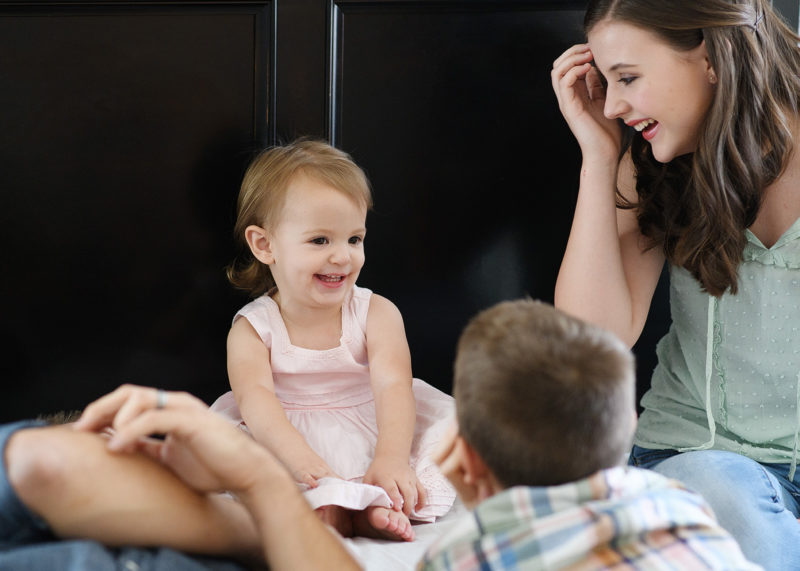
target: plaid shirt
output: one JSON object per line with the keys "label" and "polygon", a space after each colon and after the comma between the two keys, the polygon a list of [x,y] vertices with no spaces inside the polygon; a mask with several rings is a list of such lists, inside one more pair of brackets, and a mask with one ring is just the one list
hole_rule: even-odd
{"label": "plaid shirt", "polygon": [[585,480],[553,487],[514,487],[485,500],[433,544],[420,564],[420,568],[426,570],[521,569],[647,569],[695,570],[701,569],[748,570],[761,568],[746,560],[734,539],[718,525],[710,509],[700,496],[685,489],[678,483],[646,470],[626,467],[618,467],[598,472]]}

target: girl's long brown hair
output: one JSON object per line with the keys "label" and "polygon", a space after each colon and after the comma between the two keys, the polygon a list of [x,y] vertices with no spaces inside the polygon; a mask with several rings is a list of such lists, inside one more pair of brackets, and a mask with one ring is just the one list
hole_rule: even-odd
{"label": "girl's long brown hair", "polygon": [[586,33],[603,20],[624,22],[651,31],[678,51],[689,51],[704,42],[718,81],[713,101],[704,122],[696,151],[663,164],[654,159],[649,144],[637,133],[631,138],[630,149],[636,171],[637,205],[618,200],[621,207],[637,207],[640,229],[654,247],[662,247],[669,263],[688,269],[707,292],[715,296],[737,291],[737,274],[746,241],[744,230],[754,223],[760,207],[763,190],[781,175],[793,150],[792,125],[797,114],[800,91],[800,39],[772,9],[769,0],[592,0],[587,9],[584,24]]}

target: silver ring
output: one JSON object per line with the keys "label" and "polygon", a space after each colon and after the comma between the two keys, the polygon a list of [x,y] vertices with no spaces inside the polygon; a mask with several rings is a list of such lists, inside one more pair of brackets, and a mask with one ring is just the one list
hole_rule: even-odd
{"label": "silver ring", "polygon": [[167,401],[167,392],[162,389],[158,389],[157,392],[156,405],[156,409],[162,409],[166,407]]}

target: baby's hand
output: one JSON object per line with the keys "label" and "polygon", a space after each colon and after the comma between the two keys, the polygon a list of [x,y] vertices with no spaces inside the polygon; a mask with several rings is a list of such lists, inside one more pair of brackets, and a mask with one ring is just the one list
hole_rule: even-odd
{"label": "baby's hand", "polygon": [[311,489],[318,487],[318,480],[325,477],[329,477],[340,478],[328,465],[325,461],[312,451],[310,450],[287,461],[287,468],[296,482],[308,485]]}
{"label": "baby's hand", "polygon": [[364,483],[380,486],[386,491],[393,503],[394,510],[403,511],[407,516],[415,509],[419,510],[424,506],[427,498],[425,490],[407,460],[389,457],[376,457],[367,471],[363,479]]}

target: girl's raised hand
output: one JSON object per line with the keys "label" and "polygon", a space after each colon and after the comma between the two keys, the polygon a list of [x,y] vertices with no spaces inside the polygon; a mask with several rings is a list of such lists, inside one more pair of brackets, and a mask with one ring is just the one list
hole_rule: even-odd
{"label": "girl's raised hand", "polygon": [[578,142],[585,158],[590,154],[604,154],[612,160],[618,160],[621,144],[621,128],[616,119],[609,119],[604,116],[605,96],[605,86],[602,76],[592,64],[593,56],[587,44],[579,44],[571,47],[555,60],[551,74],[552,85],[561,111]]}
{"label": "girl's raised hand", "polygon": [[427,497],[425,489],[419,481],[414,471],[410,466],[408,462],[398,458],[377,456],[373,461],[366,473],[363,480],[364,483],[378,486],[386,491],[393,503],[393,508],[397,511],[402,511],[408,516],[412,511],[421,509],[425,504]]}

